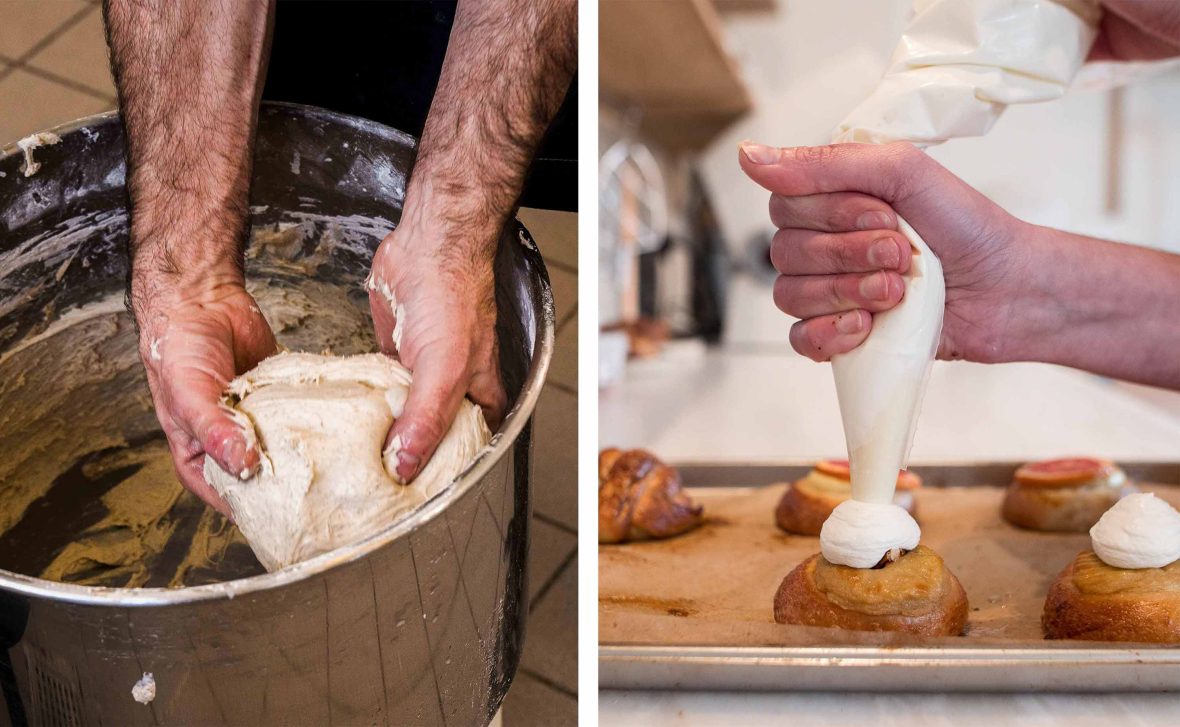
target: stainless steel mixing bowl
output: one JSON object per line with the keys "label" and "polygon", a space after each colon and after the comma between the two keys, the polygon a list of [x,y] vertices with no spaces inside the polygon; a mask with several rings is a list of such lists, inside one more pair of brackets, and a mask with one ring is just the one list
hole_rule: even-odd
{"label": "stainless steel mixing bowl", "polygon": [[[512,406],[489,451],[418,512],[366,540],[274,573],[187,588],[97,588],[49,581],[0,569],[0,723],[67,724],[474,724],[487,722],[499,707],[519,661],[525,618],[532,416],[553,348],[554,314],[549,282],[541,257],[524,227],[514,222],[505,233],[496,261],[501,361]],[[115,114],[104,114],[58,128],[62,143],[36,151],[42,170],[27,179],[20,174],[21,155],[14,146],[0,153],[0,354],[43,329],[58,313],[121,289],[125,280],[126,221],[122,132]],[[308,107],[265,103],[260,115],[251,206],[255,227],[293,220],[328,227],[349,240],[330,249],[317,277],[357,291],[381,234],[397,222],[415,146],[414,138],[370,122]],[[145,671],[153,674],[157,689],[155,700],[143,706],[132,699],[131,688]],[[0,503],[10,483],[0,482]]]}

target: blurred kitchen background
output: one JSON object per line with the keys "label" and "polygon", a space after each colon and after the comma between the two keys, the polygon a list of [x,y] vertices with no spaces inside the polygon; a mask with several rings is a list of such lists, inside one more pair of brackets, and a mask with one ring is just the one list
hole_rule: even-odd
{"label": "blurred kitchen background", "polygon": [[[843,455],[843,439],[829,366],[810,363],[793,352],[786,336],[792,322],[772,303],[767,193],[744,177],[737,164],[737,146],[744,138],[781,147],[825,143],[833,127],[874,88],[911,14],[912,0],[603,0],[600,4],[600,314],[604,327],[600,359],[600,444],[646,447],[671,460],[771,461]],[[987,137],[952,141],[929,151],[932,156],[1020,219],[1180,253],[1180,74],[1173,68],[1113,92],[1077,90],[1058,102],[1010,108]],[[914,446],[913,461],[1044,457],[1076,451],[1131,458],[1176,459],[1180,434],[1180,395],[1046,365],[937,363]]]}

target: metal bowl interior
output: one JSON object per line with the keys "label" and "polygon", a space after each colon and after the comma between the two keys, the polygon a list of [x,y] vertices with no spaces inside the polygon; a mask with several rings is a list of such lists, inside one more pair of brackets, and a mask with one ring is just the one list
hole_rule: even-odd
{"label": "metal bowl interior", "polygon": [[[346,291],[353,298],[363,297],[361,285],[377,243],[397,224],[416,144],[412,137],[371,122],[309,107],[268,102],[260,113],[251,206],[256,248],[259,230],[297,229],[299,234],[282,239],[277,259],[267,250],[248,260],[248,276],[265,275],[282,285],[299,286],[311,272],[315,280]],[[35,151],[41,170],[27,179],[21,174],[22,154],[14,145],[0,151],[0,273],[0,358],[46,330],[66,312],[123,290],[127,272],[124,252],[127,230],[122,131],[115,113],[86,118],[55,129],[62,143]],[[106,588],[63,583],[0,569],[0,589],[32,597],[89,605],[168,605],[238,597],[300,581],[362,558],[432,521],[479,482],[500,459],[510,456],[536,405],[553,347],[554,312],[547,274],[537,247],[521,224],[513,221],[505,232],[496,258],[498,329],[504,383],[510,397],[510,410],[490,446],[447,488],[418,510],[368,538],[279,571],[224,582],[180,588]]]}

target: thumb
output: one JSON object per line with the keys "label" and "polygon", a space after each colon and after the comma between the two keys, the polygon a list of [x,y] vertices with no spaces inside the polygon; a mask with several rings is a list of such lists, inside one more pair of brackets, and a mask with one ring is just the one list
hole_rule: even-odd
{"label": "thumb", "polygon": [[178,425],[192,436],[223,470],[244,479],[253,475],[260,463],[252,425],[244,415],[238,415],[220,402],[224,384],[209,374],[189,372],[186,376],[176,377],[171,387],[170,408]]}
{"label": "thumb", "polygon": [[395,421],[387,437],[384,452],[395,454],[397,460],[396,475],[404,483],[409,483],[423,468],[452,424],[464,396],[466,372],[464,357],[433,359],[424,350],[416,362],[414,374],[402,414]]}
{"label": "thumb", "polygon": [[740,145],[739,163],[744,172],[755,182],[769,191],[786,196],[800,196],[851,191],[865,193],[891,203],[899,202],[912,192],[912,185],[925,179],[924,171],[935,163],[924,153],[909,143],[896,143],[884,145],[864,144],[837,144],[824,146],[777,148],[746,141]]}

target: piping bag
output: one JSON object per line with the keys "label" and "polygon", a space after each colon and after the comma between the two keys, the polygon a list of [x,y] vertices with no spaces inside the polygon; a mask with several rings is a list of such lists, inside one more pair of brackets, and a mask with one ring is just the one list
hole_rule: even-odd
{"label": "piping bag", "polygon": [[[979,136],[988,131],[1008,105],[1057,99],[1066,93],[1095,39],[1100,10],[1095,0],[915,0],[913,18],[903,34],[878,87],[839,124],[832,142],[886,143],[905,140],[923,148],[956,137]],[[900,305],[875,315],[868,339],[852,351],[831,358],[850,462],[852,499],[838,506],[821,533],[821,548],[829,561],[862,568],[875,566],[885,552],[916,547],[920,531],[908,514],[891,511],[898,470],[906,466],[929,373],[939,345],[946,289],[940,261],[911,226],[899,217],[899,231],[909,239],[914,257]]]}

